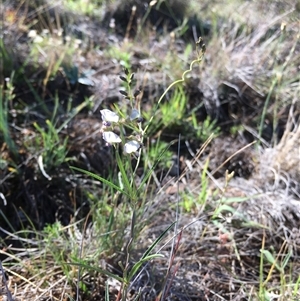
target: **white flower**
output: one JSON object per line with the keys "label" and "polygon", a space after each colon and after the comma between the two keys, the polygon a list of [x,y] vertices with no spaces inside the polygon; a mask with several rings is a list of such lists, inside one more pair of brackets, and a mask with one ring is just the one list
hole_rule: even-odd
{"label": "white flower", "polygon": [[35,30],[29,30],[28,34],[26,35],[30,38],[35,38],[37,35],[37,31]]}
{"label": "white flower", "polygon": [[103,121],[107,122],[111,122],[118,123],[119,119],[119,116],[115,113],[114,112],[107,109],[102,109],[104,110],[100,110],[101,116]]}
{"label": "white flower", "polygon": [[124,147],[124,151],[126,154],[130,154],[137,151],[140,147],[141,146],[140,143],[134,140],[133,140],[131,141],[130,141],[126,143],[125,143]]}
{"label": "white flower", "polygon": [[132,121],[140,117],[140,114],[138,110],[137,109],[133,109],[131,113],[129,119],[130,117],[131,122]]}
{"label": "white flower", "polygon": [[103,132],[103,138],[106,142],[110,144],[119,143],[122,141],[120,137],[113,132],[109,131],[107,132]]}

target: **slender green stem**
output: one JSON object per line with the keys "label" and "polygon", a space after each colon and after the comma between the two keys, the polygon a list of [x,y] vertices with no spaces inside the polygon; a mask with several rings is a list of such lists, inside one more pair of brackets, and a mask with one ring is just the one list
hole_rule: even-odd
{"label": "slender green stem", "polygon": [[276,77],[273,81],[266,99],[262,113],[261,119],[260,122],[258,137],[259,138],[258,142],[258,146],[261,140],[260,138],[261,138],[264,125],[266,113],[268,108],[271,97],[276,86],[278,81]]}
{"label": "slender green stem", "polygon": [[157,111],[158,107],[163,99],[169,91],[171,89],[175,86],[179,84],[184,82],[185,80],[186,75],[191,72],[193,68],[196,63],[200,63],[203,59],[204,54],[203,50],[195,61],[194,59],[190,64],[190,65],[189,69],[185,70],[183,74],[182,75],[181,79],[179,79],[171,83],[164,92],[159,99],[157,103],[156,108],[154,113],[151,117],[149,121],[142,134],[142,137],[144,137],[148,129],[154,118]]}

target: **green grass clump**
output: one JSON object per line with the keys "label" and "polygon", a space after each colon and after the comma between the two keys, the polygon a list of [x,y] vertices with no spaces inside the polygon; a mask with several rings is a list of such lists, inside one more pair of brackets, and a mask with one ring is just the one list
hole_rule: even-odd
{"label": "green grass clump", "polygon": [[8,147],[9,151],[11,151],[15,157],[16,155],[17,157],[17,148],[13,138],[10,133],[9,124],[9,107],[11,104],[14,98],[14,88],[12,83],[13,79],[13,75],[12,74],[12,78],[6,78],[6,83],[0,86],[0,130],[1,138],[0,142],[2,143],[6,143]]}

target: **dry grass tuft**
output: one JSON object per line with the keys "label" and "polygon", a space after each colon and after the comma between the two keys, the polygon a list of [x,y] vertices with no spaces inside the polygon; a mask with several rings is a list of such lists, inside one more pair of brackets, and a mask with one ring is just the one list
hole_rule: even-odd
{"label": "dry grass tuft", "polygon": [[299,184],[300,176],[300,129],[298,113],[293,111],[294,106],[291,106],[289,119],[283,136],[278,145],[273,148],[266,149],[262,155],[260,167],[260,178],[273,183],[274,187],[278,188],[285,189],[287,194],[291,193],[295,195],[295,197],[300,197],[300,188]]}
{"label": "dry grass tuft", "polygon": [[[260,118],[266,99],[270,97],[267,114],[276,115],[283,108],[293,101],[299,90],[298,82],[299,54],[299,43],[298,22],[288,18],[284,13],[268,23],[262,23],[252,28],[244,25],[227,23],[221,27],[218,33],[209,41],[205,58],[206,61],[202,68],[200,85],[205,97],[205,106],[210,114],[228,122],[229,118],[234,123],[240,122],[245,125],[254,126],[254,122]],[[276,121],[280,116],[274,116]]]}
{"label": "dry grass tuft", "polygon": [[285,132],[279,144],[276,146],[275,151],[274,165],[278,167],[278,169],[288,173],[295,181],[300,181],[300,126],[299,124],[295,126],[294,130],[291,129],[290,123],[289,123]]}

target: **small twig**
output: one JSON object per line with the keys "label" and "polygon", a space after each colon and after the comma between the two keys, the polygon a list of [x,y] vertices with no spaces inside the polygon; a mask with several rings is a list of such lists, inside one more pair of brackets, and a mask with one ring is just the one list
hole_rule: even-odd
{"label": "small twig", "polygon": [[[84,227],[83,227],[81,243],[80,242],[79,258],[81,261],[82,257],[83,251],[84,235],[87,228],[87,224],[89,217],[91,213],[91,211],[90,211],[87,216],[85,220]],[[79,264],[77,276],[76,294],[76,301],[79,301],[79,288],[80,280],[81,268]]]}
{"label": "small twig", "polygon": [[11,293],[8,288],[7,281],[5,274],[5,272],[3,268],[1,260],[0,261],[0,270],[2,274],[2,283],[5,285],[6,293],[8,301],[14,301],[14,298],[13,298]]}
{"label": "small twig", "polygon": [[125,36],[125,40],[128,40],[130,35],[130,29],[132,28],[133,24],[133,20],[136,13],[136,9],[137,9],[135,5],[132,8],[130,17],[126,30]]}
{"label": "small twig", "polygon": [[175,276],[178,269],[178,266],[176,265],[171,277],[169,284],[168,284],[166,288],[166,283],[170,274],[171,269],[173,265],[175,257],[179,248],[179,244],[181,240],[183,231],[181,228],[181,230],[178,234],[178,237],[177,242],[172,252],[171,257],[169,263],[168,269],[164,283],[164,287],[160,300],[164,300],[165,297],[168,293]]}

